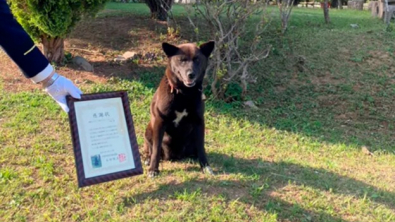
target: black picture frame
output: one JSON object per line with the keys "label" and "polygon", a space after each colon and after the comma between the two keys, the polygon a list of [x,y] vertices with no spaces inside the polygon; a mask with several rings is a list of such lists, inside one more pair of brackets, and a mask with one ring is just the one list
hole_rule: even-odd
{"label": "black picture frame", "polygon": [[[83,187],[97,184],[111,181],[143,174],[143,170],[138,146],[131,112],[128,97],[127,91],[114,91],[112,92],[107,92],[86,94],[82,94],[80,99],[76,99],[68,95],[66,98],[69,109],[68,115],[74,153],[75,159],[75,164],[77,173],[78,183],[79,188]],[[113,173],[106,174],[94,177],[86,178],[83,164],[80,139],[77,122],[77,116],[75,107],[75,103],[86,101],[95,100],[108,99],[110,98],[121,98],[123,107],[124,114],[130,142],[131,148],[131,152],[133,156],[135,168],[128,170],[121,171]]]}

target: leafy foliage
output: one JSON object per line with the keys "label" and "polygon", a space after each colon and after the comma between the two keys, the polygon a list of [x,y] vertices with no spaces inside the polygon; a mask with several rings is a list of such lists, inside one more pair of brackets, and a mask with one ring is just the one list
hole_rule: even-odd
{"label": "leafy foliage", "polygon": [[96,14],[99,10],[103,8],[107,0],[9,0],[10,7],[17,20],[33,39],[38,41],[42,35],[47,35],[51,37],[59,37],[64,38],[81,18],[88,15],[92,16]]}

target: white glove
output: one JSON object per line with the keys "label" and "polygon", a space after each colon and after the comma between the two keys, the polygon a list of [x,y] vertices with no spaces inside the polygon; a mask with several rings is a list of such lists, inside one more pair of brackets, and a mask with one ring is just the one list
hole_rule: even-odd
{"label": "white glove", "polygon": [[79,88],[74,85],[72,81],[60,75],[59,76],[51,85],[44,89],[60,106],[66,113],[70,112],[66,102],[66,96],[69,95],[77,99],[80,99],[81,97],[82,92]]}

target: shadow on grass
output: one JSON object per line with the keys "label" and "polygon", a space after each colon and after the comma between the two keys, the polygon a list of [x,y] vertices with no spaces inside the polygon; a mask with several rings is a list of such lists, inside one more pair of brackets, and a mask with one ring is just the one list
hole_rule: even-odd
{"label": "shadow on grass", "polygon": [[[328,82],[317,87],[318,83],[306,81],[306,73],[298,73],[296,78],[289,77],[296,74],[289,70],[268,70],[263,67],[258,67],[260,73],[266,73],[259,80],[258,87],[251,90],[251,97],[259,106],[260,110],[246,110],[240,102],[226,103],[214,100],[207,100],[207,109],[211,109],[216,113],[224,114],[236,119],[245,120],[258,123],[263,126],[299,134],[317,139],[322,142],[350,145],[355,148],[366,145],[372,150],[393,150],[395,134],[389,131],[383,133],[375,131],[381,128],[382,123],[365,115],[366,109],[371,107],[365,105],[366,101],[361,101],[364,93],[355,93],[352,89],[353,85]],[[262,178],[268,178],[268,188],[263,191],[258,200],[247,196],[243,201],[249,204],[257,205],[263,211],[276,212],[281,219],[293,219],[294,213],[290,210],[296,206],[278,198],[271,196],[270,192],[284,187],[291,181],[318,189],[346,195],[354,196],[360,199],[369,198],[373,201],[387,206],[393,210],[395,206],[395,195],[351,178],[346,177],[321,169],[317,169],[284,162],[276,163],[265,162],[260,160],[252,160],[232,158],[222,154],[210,153],[209,157],[214,167],[222,168],[229,173],[238,173],[249,176],[257,173],[260,177],[259,182],[264,182]],[[80,26],[74,34],[76,38],[86,42],[92,42],[106,48],[114,50],[127,50],[128,48],[141,47],[144,38],[156,38],[150,41],[159,44],[158,36],[154,36],[157,26],[148,18],[139,18],[147,23],[140,27],[136,26],[129,16],[111,20],[104,18],[97,19],[92,23],[87,22]],[[150,89],[156,89],[164,71],[164,67],[149,67],[139,66],[128,63],[122,65],[102,63],[97,63],[97,75],[109,77],[116,77],[125,81],[138,81]],[[136,197],[139,201],[151,196],[166,198],[170,198],[168,191],[174,192],[201,186],[207,194],[211,192],[207,185],[218,188],[213,195],[228,192],[227,188],[221,188],[225,183],[227,187],[242,189],[245,193],[249,193],[249,183],[237,181],[207,181],[194,180],[181,184],[164,184],[156,191],[142,194]],[[315,221],[329,220],[342,221],[342,219],[321,212],[311,211],[298,205],[297,219],[307,215],[312,215]],[[375,110],[377,115],[388,121],[394,118],[381,110]],[[345,100],[343,107],[337,107],[339,100]],[[141,34],[139,29],[145,29],[146,35]],[[303,19],[303,25],[312,23]],[[219,163],[227,163],[231,165],[224,167]],[[229,201],[237,199],[231,197]],[[86,32],[93,29],[95,32]],[[349,107],[355,109],[350,111]],[[146,109],[148,114],[148,105]]]}
{"label": "shadow on grass", "polygon": [[[271,53],[271,57],[251,68],[251,72],[264,74],[260,75],[258,81],[255,85],[250,85],[250,97],[246,100],[253,100],[261,109],[249,111],[244,109],[241,102],[226,103],[209,99],[206,103],[208,109],[240,119],[258,123],[262,125],[315,138],[322,142],[327,142],[335,144],[344,144],[358,149],[363,146],[367,146],[371,151],[379,151],[394,152],[395,135],[392,112],[392,89],[386,85],[382,85],[380,95],[389,95],[376,98],[367,93],[371,84],[378,85],[390,81],[390,79],[369,78],[369,73],[357,79],[349,81],[349,73],[328,73],[327,68],[332,66],[331,62],[335,62],[337,57],[347,59],[333,54],[336,50],[328,51],[328,56],[332,55],[332,59],[322,58],[326,62],[321,62],[317,72],[305,73],[298,71],[291,65],[292,61],[287,61],[287,55],[281,54],[288,52],[286,43],[272,42],[279,47]],[[166,59],[160,48],[160,43],[167,40],[160,37],[158,33],[165,33],[166,25],[156,23],[147,17],[137,17],[102,18],[80,24],[72,34],[75,38],[72,42],[100,46],[113,50],[133,50],[143,54],[150,52],[157,54],[158,64],[164,64],[158,60]],[[138,81],[149,88],[156,89],[165,69],[162,65],[152,67],[153,61],[143,61],[139,66],[130,61],[122,64],[101,61],[103,62],[92,62],[95,68],[95,74],[104,77],[116,77],[129,81]],[[332,44],[328,38],[319,50],[324,50]],[[345,63],[338,62],[340,68],[346,70],[351,67]],[[356,72],[366,73],[365,68],[361,66]],[[358,90],[359,85],[365,87]],[[114,59],[117,55],[110,55]],[[142,40],[146,38],[150,40]]]}
{"label": "shadow on grass", "polygon": [[[244,107],[243,103],[239,101],[228,103],[211,99],[207,86],[204,93],[210,98],[206,101],[206,108],[219,114],[223,114],[242,121],[247,120],[268,128],[273,128],[310,137],[319,141],[332,144],[344,144],[351,148],[359,149],[363,146],[367,146],[372,151],[385,151],[390,153],[394,152],[395,132],[390,130],[391,126],[390,120],[393,118],[387,108],[383,109],[376,107],[377,116],[383,119],[382,121],[373,118],[366,110],[370,103],[361,108],[357,108],[360,101],[361,94],[348,94],[348,101],[344,102],[341,108],[337,104],[336,97],[324,90],[330,90],[331,86],[316,87],[313,83],[300,85],[292,84],[292,79],[282,85],[278,82],[279,76],[267,76],[260,80],[259,87],[253,89],[250,99],[257,103],[259,109],[255,110]],[[126,81],[137,81],[151,89],[156,89],[164,73],[165,66],[145,67],[129,62],[123,65],[115,65],[111,68],[104,63],[102,69],[96,74],[103,76],[113,76]],[[349,111],[350,107],[356,107],[355,110]],[[387,124],[385,129],[382,124]]]}
{"label": "shadow on grass", "polygon": [[[315,138],[320,141],[336,144],[345,144],[357,148],[365,145],[372,151],[385,151],[394,152],[395,134],[393,121],[392,90],[386,85],[382,85],[385,90],[377,93],[389,95],[378,99],[366,93],[373,81],[389,82],[390,79],[376,80],[379,78],[365,79],[359,76],[360,82],[346,81],[350,73],[335,73],[343,70],[336,70],[331,73],[326,70],[333,68],[333,63],[346,64],[337,50],[326,50],[334,45],[347,47],[344,43],[337,41],[334,34],[327,37],[323,34],[324,41],[314,49],[310,49],[311,45],[300,46],[305,53],[315,53],[325,51],[329,58],[322,56],[322,62],[308,65],[321,66],[316,73],[309,73],[295,72],[294,67],[289,67],[292,61],[287,61],[290,52],[287,48],[296,48],[300,42],[306,45],[306,41],[298,42],[291,32],[289,38],[291,43],[271,42],[276,46],[270,57],[256,66],[251,72],[265,74],[259,74],[258,83],[252,86],[248,100],[252,100],[259,106],[259,110],[247,111],[242,106],[242,102],[226,103],[219,101],[207,100],[207,108],[242,120],[246,119],[251,122],[256,122],[262,125]],[[83,21],[75,28],[70,37],[71,43],[83,48],[89,45],[106,48],[110,50],[132,50],[141,53],[152,52],[163,57],[160,47],[161,42],[168,41],[166,25],[150,19],[148,15],[131,15],[125,16],[92,19]],[[95,74],[104,77],[118,77],[127,81],[136,80],[150,88],[156,88],[164,71],[164,67],[154,68],[134,65],[129,62],[121,65],[110,62],[93,62],[95,69]],[[295,35],[304,34],[306,38],[314,38],[309,35],[317,30],[312,27],[312,23],[322,26],[322,22],[312,19],[306,19],[306,12],[313,16],[322,16],[322,12],[311,10],[298,10],[291,22],[299,29],[294,31]],[[376,22],[375,20],[370,21],[369,16],[360,18],[359,13],[350,17],[346,22],[342,22],[344,15],[340,11],[335,13],[334,20],[335,29],[340,29],[344,26],[349,28],[349,20],[363,19],[363,23]],[[174,42],[192,38],[193,34],[188,32],[186,23],[181,30],[181,37]],[[348,69],[353,65],[343,65],[339,69]],[[360,70],[353,70],[355,74],[363,71],[365,67],[361,66]],[[355,33],[349,31],[350,39],[355,38]],[[354,88],[366,85],[357,92]],[[117,55],[110,55],[114,59]],[[143,64],[150,65],[149,61]]]}
{"label": "shadow on grass", "polygon": [[[322,64],[326,70],[321,73],[308,73],[317,78],[318,82],[311,82],[307,74],[277,67],[270,70],[266,66],[272,61],[275,67],[283,64],[277,61],[281,56],[273,52],[271,58],[261,64],[254,71],[262,74],[256,87],[251,89],[251,99],[259,105],[260,110],[248,110],[243,107],[241,102],[226,103],[210,99],[206,102],[207,108],[217,113],[224,114],[233,118],[258,123],[263,126],[298,134],[316,139],[321,142],[349,145],[356,148],[366,145],[372,150],[387,150],[394,151],[393,147],[395,135],[388,125],[386,131],[378,131],[383,123],[367,114],[368,110],[387,122],[393,119],[388,112],[381,109],[372,110],[365,92],[357,92],[353,88],[359,82],[341,83],[345,76],[334,76],[337,72],[327,73],[326,68],[332,64]],[[255,197],[250,194],[251,186],[250,182],[223,180],[193,180],[180,184],[162,184],[158,190],[136,196],[137,201],[141,201],[150,196],[161,198],[171,198],[168,193],[181,192],[185,189],[201,188],[207,194],[217,195],[227,193],[228,201],[237,200],[231,192],[239,188],[245,195],[244,202],[258,207],[263,211],[274,212],[283,220],[299,219],[309,215],[316,221],[330,220],[335,221],[344,221],[343,219],[326,213],[305,209],[275,197],[271,193],[288,185],[289,181],[336,194],[349,195],[360,199],[369,198],[374,202],[384,205],[391,209],[395,208],[395,194],[377,188],[362,182],[327,171],[285,162],[273,163],[260,160],[239,159],[216,153],[209,153],[209,158],[212,165],[229,173],[239,173],[246,176],[259,175],[258,184],[268,183],[268,187]],[[162,33],[166,32],[164,25],[155,23],[147,17],[124,17],[117,18],[101,18],[91,21],[87,21],[78,26],[71,36],[77,40],[113,50],[144,49],[150,47],[144,39],[149,38],[148,43],[160,45],[161,41],[158,32]],[[101,63],[93,64],[98,68],[96,74],[107,77],[116,77],[124,81],[138,81],[148,88],[155,90],[164,72],[164,67],[147,67],[134,65],[129,62],[122,65]],[[314,18],[305,21],[304,10],[293,19],[295,27],[309,27],[322,28],[322,24]],[[336,28],[349,29],[349,20],[340,24]],[[318,30],[311,29],[303,33],[307,37]],[[334,44],[335,38],[324,40],[327,45]],[[327,48],[316,48],[321,53]],[[375,78],[359,80],[369,82]],[[334,51],[335,56],[338,57],[339,51]],[[328,60],[340,63],[344,61]],[[131,197],[125,197],[125,203]],[[340,108],[339,101],[344,102]],[[150,108],[146,106],[147,114]],[[338,81],[334,77],[341,77]],[[291,209],[300,209],[295,212]]]}
{"label": "shadow on grass", "polygon": [[[182,192],[186,189],[191,190],[201,188],[205,194],[218,195],[226,193],[228,203],[239,198],[231,195],[235,189],[245,194],[241,200],[247,204],[254,205],[262,211],[276,213],[280,219],[293,221],[302,218],[313,218],[313,221],[345,221],[344,219],[322,212],[321,207],[313,207],[318,210],[305,209],[300,205],[290,203],[270,194],[288,185],[289,182],[340,195],[346,195],[361,200],[368,198],[373,202],[386,206],[391,209],[395,209],[395,194],[377,188],[360,181],[330,172],[324,169],[318,169],[285,162],[276,163],[263,161],[258,159],[243,159],[230,157],[223,154],[209,153],[209,158],[212,165],[221,171],[248,176],[258,175],[259,179],[253,183],[258,184],[267,183],[268,187],[255,197],[250,194],[252,188],[250,182],[230,180],[193,180],[180,184],[163,184],[155,191],[144,193],[135,197],[125,197],[124,201],[128,202],[130,198],[142,201],[148,197],[170,199],[175,197],[168,196],[176,192]],[[324,121],[318,119],[310,118],[308,113],[301,111],[289,112],[289,115],[294,115],[292,121],[288,122],[290,116],[284,116],[282,112],[277,112],[275,108],[271,110],[268,106],[269,114],[260,119],[256,117],[256,111],[249,111],[231,104],[210,100],[207,104],[207,108],[213,110],[217,113],[225,114],[233,117],[259,123],[266,126],[310,136],[323,142],[340,143],[359,145],[359,141],[343,140],[340,136],[343,132],[339,126],[336,131],[331,133],[336,137],[322,137],[318,127],[323,130],[325,126],[317,126],[317,121],[334,123],[329,118]],[[148,88],[155,89],[163,75],[164,67],[144,67],[131,65],[130,77],[117,75],[123,81],[138,81]],[[293,95],[287,93],[280,98],[285,100]],[[267,97],[276,103],[276,97]],[[300,123],[304,127],[298,128],[294,126]],[[196,167],[185,170],[198,171]],[[313,94],[309,102],[316,99]],[[356,138],[362,140],[367,138]]]}
{"label": "shadow on grass", "polygon": [[91,46],[112,50],[126,50],[150,46],[150,44],[155,44],[157,39],[159,38],[159,33],[166,33],[166,25],[157,22],[149,18],[149,16],[119,16],[119,17],[87,19],[79,23],[75,28],[70,35],[69,40],[72,44],[84,48]]}
{"label": "shadow on grass", "polygon": [[[285,162],[269,162],[258,159],[244,159],[232,157],[223,154],[215,153],[209,153],[209,158],[212,166],[218,169],[217,176],[228,174],[240,174],[244,176],[258,178],[253,181],[233,180],[212,179],[208,180],[204,179],[195,179],[179,184],[168,183],[160,185],[157,190],[140,194],[136,196],[124,197],[124,203],[132,199],[138,202],[144,201],[148,198],[169,199],[174,199],[175,192],[193,192],[200,188],[202,193],[208,196],[225,196],[227,203],[237,200],[256,207],[262,211],[278,214],[278,219],[290,221],[302,221],[307,218],[311,218],[311,221],[347,221],[339,217],[322,212],[322,208],[329,207],[324,205],[311,207],[318,210],[309,210],[298,204],[294,204],[283,200],[272,193],[280,190],[290,184],[290,183],[310,187],[317,190],[328,192],[339,195],[346,195],[361,200],[368,199],[375,203],[381,204],[390,209],[395,209],[395,194],[377,188],[357,180],[330,172],[323,169],[318,169]],[[196,166],[185,170],[195,171],[199,170]],[[253,189],[260,186],[264,185],[262,190]],[[336,203],[333,203],[334,207],[343,208]],[[319,197],[310,197],[319,201]]]}
{"label": "shadow on grass", "polygon": [[184,28],[177,33],[173,32],[170,36],[167,23],[151,19],[149,15],[134,15],[130,14],[125,16],[116,16],[107,18],[103,17],[95,18],[88,18],[80,22],[73,30],[68,38],[71,48],[95,48],[105,52],[111,53],[114,51],[126,51],[131,50],[139,52],[161,52],[160,46],[162,42],[167,41],[167,42],[178,43],[186,40],[190,40],[194,38],[193,30],[188,23],[187,18],[175,17],[176,23]]}

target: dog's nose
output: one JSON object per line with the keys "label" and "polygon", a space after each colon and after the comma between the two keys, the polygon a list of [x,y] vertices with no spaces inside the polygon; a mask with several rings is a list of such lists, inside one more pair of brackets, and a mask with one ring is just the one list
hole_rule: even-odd
{"label": "dog's nose", "polygon": [[193,72],[189,72],[191,73],[187,73],[189,74],[187,75],[189,79],[191,79],[195,78],[195,74]]}

